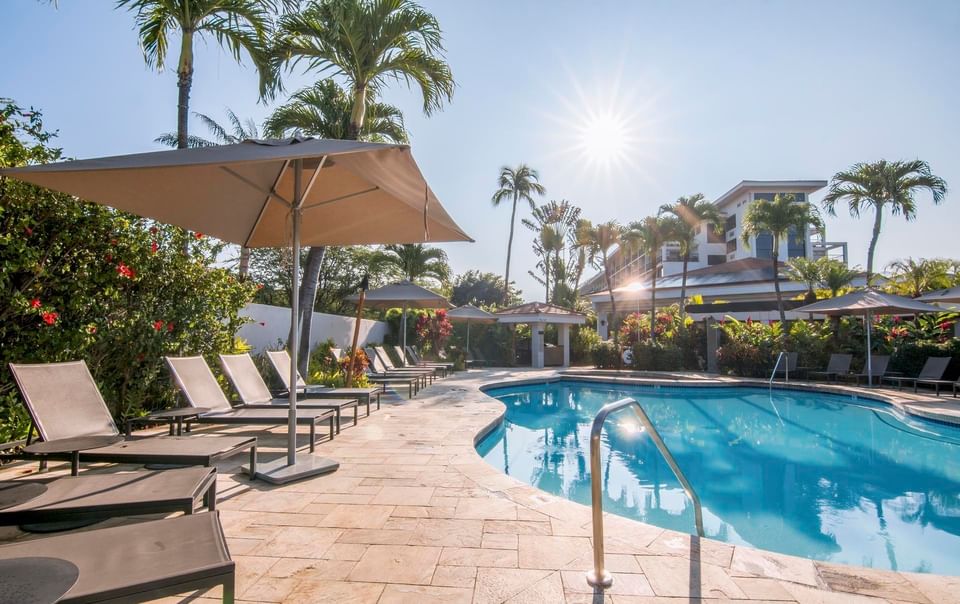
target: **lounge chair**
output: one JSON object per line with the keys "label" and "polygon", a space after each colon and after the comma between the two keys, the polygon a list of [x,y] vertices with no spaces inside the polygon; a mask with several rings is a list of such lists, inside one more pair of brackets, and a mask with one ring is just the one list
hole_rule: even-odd
{"label": "lounge chair", "polygon": [[[82,436],[101,435],[116,436],[120,433],[84,361],[40,364],[9,364],[34,427],[42,440],[49,441]],[[212,466],[223,459],[250,450],[251,478],[255,476],[257,457],[257,439],[253,437],[199,435],[182,437],[156,436],[134,438],[129,436],[124,441],[105,447],[79,452],[80,462],[193,465]],[[43,458],[69,460],[71,455],[49,456]],[[41,459],[35,456],[20,454],[22,458]]]}
{"label": "lounge chair", "polygon": [[420,376],[423,380],[423,386],[425,387],[429,381],[430,385],[438,376],[439,371],[429,368],[402,368],[394,366],[386,351],[381,347],[369,347],[365,349],[372,366],[381,374],[394,375]]}
{"label": "lounge chair", "polygon": [[445,377],[454,371],[454,363],[442,362],[424,361],[409,345],[405,354],[403,347],[398,345],[394,347],[394,351],[397,356],[402,362],[404,367],[437,368],[441,369],[441,377]]}
{"label": "lounge chair", "polygon": [[[871,361],[871,374],[874,381],[880,382],[884,376],[889,375],[887,371],[890,359],[890,355],[873,355]],[[844,379],[853,379],[858,387],[861,379],[870,380],[865,363],[863,369],[860,373],[848,374],[840,377]],[[872,381],[868,385],[873,386]]]}
{"label": "lounge chair", "polygon": [[[259,372],[253,360],[248,354],[226,355],[220,354],[220,362],[225,374],[239,395],[244,407],[288,407],[290,398],[274,398]],[[329,399],[319,402],[298,393],[298,399],[308,399],[302,404],[298,404],[298,409],[329,409],[334,411],[336,415],[336,433],[340,433],[343,410],[353,409],[353,425],[358,424],[358,411],[359,405],[357,399]],[[369,416],[369,401],[366,408]]]}
{"label": "lounge chair", "polygon": [[[235,563],[231,560],[224,535],[216,511],[92,530],[68,533],[39,539],[23,540],[0,547],[0,561],[28,558],[52,558],[68,562],[75,567],[76,581],[57,602],[64,604],[75,604],[95,602],[142,602],[219,586],[223,587],[222,602],[233,603],[235,587]],[[16,576],[22,592],[31,593],[41,585],[59,580],[54,575],[24,575]],[[60,561],[58,569],[73,569]]]}
{"label": "lounge chair", "polygon": [[490,367],[494,365],[493,361],[487,359],[482,353],[479,348],[474,347],[472,350],[472,354],[476,361],[486,367]]}
{"label": "lounge chair", "polygon": [[162,471],[148,470],[102,474],[86,474],[76,477],[64,477],[49,481],[21,479],[0,482],[0,500],[7,502],[23,501],[0,510],[0,525],[7,525],[98,520],[119,516],[180,512],[191,515],[200,503],[212,511],[216,509],[216,468],[188,467]]}
{"label": "lounge chair", "polygon": [[[198,423],[241,425],[268,425],[275,426],[288,425],[288,409],[273,405],[232,407],[212,372],[202,357],[165,357],[177,388],[190,406],[208,408],[207,412],[199,413],[194,421]],[[314,452],[316,441],[316,425],[322,422],[328,422],[330,440],[334,438],[336,412],[328,409],[297,409],[296,424],[309,426],[310,432],[309,451]]]}
{"label": "lounge chair", "polygon": [[835,353],[830,356],[826,370],[822,371],[812,371],[808,373],[808,377],[821,376],[829,380],[837,381],[841,377],[849,374],[853,354],[839,354]]}
{"label": "lounge chair", "polygon": [[[957,396],[958,385],[960,387],[960,379],[956,380],[938,379],[923,379],[919,378],[914,383],[914,392],[917,392],[917,385],[935,386],[935,393],[939,398],[939,391],[941,386],[952,386],[953,397]],[[946,371],[950,364],[948,360],[944,369],[943,374],[946,374]]]}
{"label": "lounge chair", "polygon": [[[297,376],[297,392],[313,399],[340,398],[354,398],[364,402],[367,408],[367,415],[369,416],[371,402],[375,402],[378,410],[380,409],[380,401],[381,393],[385,387],[381,388],[365,387],[330,387],[319,385],[307,385],[298,371]],[[286,350],[267,351],[267,357],[286,390],[277,394],[281,395],[289,392],[290,383],[290,368],[291,360]]]}
{"label": "lounge chair", "polygon": [[942,379],[951,361],[951,357],[928,357],[917,377],[889,376],[885,376],[884,380],[892,383],[896,383],[898,390],[901,390],[904,383],[913,383],[915,394],[917,391],[918,383],[923,383],[929,385],[935,385],[938,395],[940,385],[950,384],[952,382]]}

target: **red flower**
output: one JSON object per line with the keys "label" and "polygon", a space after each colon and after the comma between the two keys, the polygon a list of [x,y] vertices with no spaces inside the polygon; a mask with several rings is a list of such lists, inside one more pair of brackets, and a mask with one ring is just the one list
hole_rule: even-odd
{"label": "red flower", "polygon": [[151,227],[148,231],[152,234],[157,234],[158,230],[157,227]]}
{"label": "red flower", "polygon": [[111,238],[110,244],[114,246],[117,245],[118,242],[117,239],[113,238],[112,240]]}
{"label": "red flower", "polygon": [[953,325],[953,323],[949,321],[944,321],[939,324],[939,328],[943,331],[946,331],[950,329]]}
{"label": "red flower", "polygon": [[902,320],[900,316],[894,316],[893,318],[893,322],[896,323],[900,323]]}
{"label": "red flower", "polygon": [[58,313],[51,311],[46,312],[42,313],[41,317],[44,322],[48,325],[54,325],[57,321],[59,316]]}
{"label": "red flower", "polygon": [[109,253],[104,256],[106,262],[111,263],[113,259],[113,258],[112,254],[109,254]]}
{"label": "red flower", "polygon": [[194,235],[194,237],[198,240],[202,239],[204,235],[200,232],[196,232]]}
{"label": "red flower", "polygon": [[141,353],[136,356],[137,360],[141,362],[145,359],[145,355],[142,353]]}
{"label": "red flower", "polygon": [[27,236],[32,236],[33,232],[32,228],[28,226],[26,227],[24,227],[24,231]]}
{"label": "red flower", "polygon": [[37,309],[41,307],[41,303],[39,299],[35,298],[31,300],[30,305],[32,308]]}
{"label": "red flower", "polygon": [[751,317],[748,317],[746,321],[746,322],[748,325],[752,325],[753,321]]}
{"label": "red flower", "polygon": [[169,322],[166,324],[167,332],[173,332],[175,327],[173,322]]}
{"label": "red flower", "polygon": [[156,254],[158,250],[158,245],[156,241],[151,242],[151,253]]}
{"label": "red flower", "polygon": [[134,279],[136,275],[136,271],[122,262],[119,262],[116,270],[121,277],[130,279]]}
{"label": "red flower", "polygon": [[153,328],[158,332],[162,330],[164,326],[164,322],[161,320],[157,320],[153,322]]}

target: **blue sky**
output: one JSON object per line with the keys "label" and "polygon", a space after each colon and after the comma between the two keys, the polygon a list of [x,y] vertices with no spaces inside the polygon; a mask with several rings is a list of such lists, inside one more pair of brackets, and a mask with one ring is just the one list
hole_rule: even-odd
{"label": "blue sky", "polygon": [[[751,2],[433,2],[424,3],[440,20],[458,89],[450,106],[428,119],[421,114],[419,97],[399,83],[385,97],[404,110],[415,156],[440,199],[477,243],[445,245],[456,273],[473,268],[503,273],[510,209],[490,207],[500,165],[525,162],[538,169],[549,199],[568,199],[580,205],[590,220],[637,220],[680,195],[702,192],[714,199],[743,179],[824,179],[860,160],[924,158],[955,190],[939,208],[923,197],[918,221],[908,224],[898,217],[888,219],[878,250],[879,265],[901,257],[960,256],[956,237],[960,216],[960,173],[955,146],[960,137],[960,61],[960,3],[860,1]],[[41,109],[68,155],[78,158],[156,149],[155,136],[175,129],[176,93],[175,58],[162,74],[145,67],[130,13],[114,10],[112,0],[59,0],[59,7],[32,0],[7,0],[2,7],[5,34],[0,40],[0,95]],[[257,101],[255,73],[209,42],[198,44],[191,108],[223,119],[223,107],[260,121],[272,108]],[[828,222],[829,239],[850,241],[852,263],[864,264],[871,223],[843,215]],[[542,289],[525,272],[534,266],[530,232],[518,225],[511,271],[528,300],[542,297]],[[583,137],[586,126],[598,113],[619,141],[620,153],[603,161],[585,152],[601,142]],[[316,76],[295,72],[285,79],[288,92],[312,82]]]}

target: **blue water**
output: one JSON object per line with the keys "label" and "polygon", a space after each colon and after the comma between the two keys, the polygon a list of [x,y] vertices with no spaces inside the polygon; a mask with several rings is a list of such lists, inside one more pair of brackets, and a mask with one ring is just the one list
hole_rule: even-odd
{"label": "blue water", "polygon": [[[960,428],[905,417],[886,404],[846,396],[760,388],[643,387],[564,381],[551,384],[500,388],[487,392],[507,404],[505,422],[477,445],[486,462],[542,490],[590,505],[589,435],[592,419],[602,405],[629,396],[639,400],[701,499],[707,537],[808,558],[886,569],[960,575]],[[609,418],[602,437],[603,510],[666,528],[695,533],[693,507],[650,439],[638,430],[634,414],[628,408]]]}

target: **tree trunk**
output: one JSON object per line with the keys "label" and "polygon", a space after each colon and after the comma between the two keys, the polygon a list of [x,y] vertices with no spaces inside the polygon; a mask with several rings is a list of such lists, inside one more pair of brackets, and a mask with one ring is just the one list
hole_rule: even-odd
{"label": "tree trunk", "polygon": [[780,243],[775,239],[774,242],[774,249],[771,256],[773,269],[774,283],[781,324],[781,328],[785,333],[786,327],[786,320],[779,280],[779,276],[778,255],[777,251]]}
{"label": "tree trunk", "polygon": [[192,30],[184,30],[182,34],[181,49],[178,70],[178,102],[177,125],[177,149],[188,149],[188,132],[189,98],[192,84],[193,66],[192,46],[193,34]]}
{"label": "tree trunk", "polygon": [[367,89],[364,87],[354,89],[354,101],[352,109],[350,126],[348,127],[347,140],[359,140],[360,135],[360,131],[363,125],[365,118]]}
{"label": "tree trunk", "polygon": [[882,221],[882,214],[883,206],[878,204],[875,208],[875,218],[871,240],[869,245],[867,262],[866,275],[867,285],[870,286],[872,281],[873,271],[874,255],[879,236],[881,231]]}
{"label": "tree trunk", "polygon": [[516,194],[514,194],[509,232],[505,274],[505,293],[508,299],[509,298],[510,284],[509,276],[512,250],[512,242],[514,234],[514,228],[516,209],[518,198]]}
{"label": "tree trunk", "polygon": [[686,294],[687,275],[688,269],[689,254],[685,254],[683,258],[682,275],[680,298],[680,315],[681,329],[685,329],[685,316]]}
{"label": "tree trunk", "polygon": [[310,338],[312,334],[312,313],[314,309],[319,282],[319,276],[325,255],[326,246],[314,246],[309,249],[304,269],[299,299],[299,319],[301,326],[301,337],[299,342],[298,361],[298,369],[305,377],[309,366]]}
{"label": "tree trunk", "polygon": [[650,337],[651,345],[656,343],[655,329],[656,323],[656,290],[657,268],[655,263],[652,274],[651,289],[651,314]]}
{"label": "tree trunk", "polygon": [[545,281],[545,302],[550,304],[550,267],[549,252],[544,255]]}
{"label": "tree trunk", "polygon": [[243,246],[241,246],[238,270],[239,277],[241,281],[248,279],[251,252],[250,248]]}
{"label": "tree trunk", "polygon": [[614,293],[612,292],[611,279],[606,252],[604,250],[603,257],[604,273],[611,304],[611,317],[608,326],[608,336],[612,331],[614,326],[613,325],[617,312]]}

